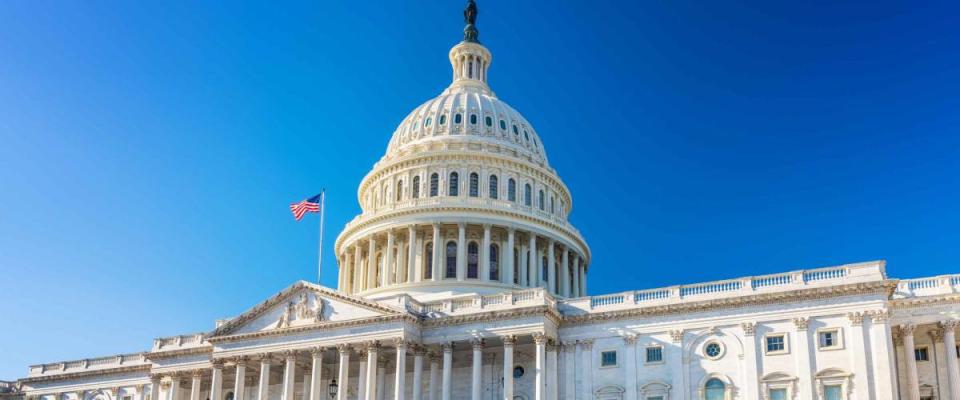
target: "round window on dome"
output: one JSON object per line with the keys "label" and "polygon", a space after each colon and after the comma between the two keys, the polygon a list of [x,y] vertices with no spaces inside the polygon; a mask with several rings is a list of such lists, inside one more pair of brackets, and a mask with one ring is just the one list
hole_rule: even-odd
{"label": "round window on dome", "polygon": [[499,122],[500,128],[502,130],[506,130],[506,125],[505,121],[501,119]]}
{"label": "round window on dome", "polygon": [[454,121],[455,124],[460,124],[462,121],[462,116],[460,113],[456,113],[458,114],[455,114]]}
{"label": "round window on dome", "polygon": [[477,123],[477,115],[475,114],[471,114],[470,117],[470,122],[472,125],[476,125]]}
{"label": "round window on dome", "polygon": [[492,125],[492,118],[488,116],[486,117],[485,118],[485,123],[487,127],[491,127]]}
{"label": "round window on dome", "polygon": [[445,115],[440,115],[438,122],[440,125],[444,125],[445,123]]}

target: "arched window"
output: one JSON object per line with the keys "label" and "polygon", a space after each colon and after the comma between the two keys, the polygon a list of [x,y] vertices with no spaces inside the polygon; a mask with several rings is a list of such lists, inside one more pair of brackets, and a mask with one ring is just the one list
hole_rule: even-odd
{"label": "arched window", "polygon": [[381,278],[383,275],[382,271],[383,263],[383,255],[379,253],[376,257],[375,272],[375,278],[374,287],[381,287]]}
{"label": "arched window", "polygon": [[506,123],[505,121],[501,119],[499,122],[500,128],[502,130],[506,130]]}
{"label": "arched window", "polygon": [[513,283],[518,286],[520,282],[520,258],[519,249],[515,248],[513,253],[513,260],[514,258],[513,267],[514,268]]}
{"label": "arched window", "polygon": [[469,197],[479,197],[479,178],[477,173],[471,173],[469,176]]}
{"label": "arched window", "polygon": [[439,178],[437,173],[433,173],[430,177],[430,191],[429,193],[430,197],[434,197],[438,195],[438,188]]}
{"label": "arched window", "polygon": [[489,197],[493,199],[497,199],[498,197],[498,179],[496,175],[490,175],[489,180]]}
{"label": "arched window", "polygon": [[470,117],[470,124],[472,125],[476,125],[477,123],[477,115],[475,114],[471,114]]}
{"label": "arched window", "polygon": [[396,193],[396,201],[398,202],[402,200],[403,190],[403,181],[401,180],[397,182]]}
{"label": "arched window", "polygon": [[432,279],[433,259],[433,242],[428,242],[425,246],[423,255],[424,259],[424,265],[423,278],[428,280]]}
{"label": "arched window", "polygon": [[462,120],[462,114],[458,113],[454,115],[454,123],[457,124],[461,124]]}
{"label": "arched window", "polygon": [[438,119],[438,121],[440,125],[444,125],[445,123],[446,118],[445,114],[442,114]]}
{"label": "arched window", "polygon": [[552,197],[550,199],[550,212],[553,213],[555,212],[555,199],[556,198]]}
{"label": "arched window", "polygon": [[704,396],[706,400],[725,400],[725,384],[720,379],[712,378],[706,382],[704,386]]}
{"label": "arched window", "polygon": [[487,127],[491,127],[493,122],[492,123],[492,119],[490,116],[486,116],[485,119],[485,124]]}
{"label": "arched window", "polygon": [[530,207],[532,203],[532,192],[531,187],[529,184],[525,184],[524,191],[524,205],[528,207]]}
{"label": "arched window", "polygon": [[549,277],[548,272],[548,261],[546,256],[543,256],[541,262],[541,280],[544,282],[549,282],[548,277]]}
{"label": "arched window", "polygon": [[517,126],[515,125],[513,125],[512,127],[513,133],[514,131],[515,136],[519,135]]}
{"label": "arched window", "polygon": [[497,244],[491,244],[489,248],[489,263],[490,267],[489,274],[489,280],[494,281],[500,281],[499,262],[500,255],[499,252],[499,248]]}
{"label": "arched window", "polygon": [[478,246],[476,242],[469,242],[467,252],[467,278],[476,279],[479,277],[478,271],[479,265],[479,261]]}
{"label": "arched window", "polygon": [[449,180],[448,195],[451,196],[458,196],[459,176],[457,172],[451,172],[449,176]]}
{"label": "arched window", "polygon": [[414,176],[412,180],[412,198],[417,199],[415,198],[419,198],[420,182],[420,177],[418,176]]}
{"label": "arched window", "polygon": [[508,182],[508,200],[511,201],[516,201],[516,183],[514,179],[509,177]]}
{"label": "arched window", "polygon": [[538,199],[538,205],[540,210],[545,210],[544,193],[541,189],[538,194],[539,194]]}
{"label": "arched window", "polygon": [[457,260],[457,245],[455,241],[451,241],[446,244],[446,259],[445,278],[456,278]]}
{"label": "arched window", "polygon": [[380,199],[381,200],[381,204],[384,205],[388,203],[389,199],[388,192],[389,194],[389,188],[388,186],[384,186],[382,190],[382,195]]}

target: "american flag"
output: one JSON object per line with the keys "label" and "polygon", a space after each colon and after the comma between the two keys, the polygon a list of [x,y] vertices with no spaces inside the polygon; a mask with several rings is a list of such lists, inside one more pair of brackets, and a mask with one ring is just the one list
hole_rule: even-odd
{"label": "american flag", "polygon": [[291,203],[290,208],[293,215],[297,221],[301,220],[304,214],[311,212],[315,213],[320,211],[320,202],[322,195],[322,193],[296,203]]}

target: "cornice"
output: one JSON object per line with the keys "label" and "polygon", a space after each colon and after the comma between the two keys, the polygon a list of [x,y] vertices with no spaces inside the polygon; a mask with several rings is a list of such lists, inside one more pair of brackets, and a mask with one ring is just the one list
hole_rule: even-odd
{"label": "cornice", "polygon": [[320,322],[311,325],[282,328],[239,334],[218,336],[207,339],[211,344],[233,342],[266,337],[280,336],[288,334],[306,332],[327,329],[336,329],[346,327],[372,325],[389,322],[405,321],[415,323],[419,321],[418,317],[408,314],[396,313],[392,315],[355,319],[343,321]]}
{"label": "cornice", "polygon": [[775,292],[744,296],[714,299],[696,302],[640,307],[629,309],[569,316],[563,317],[562,326],[569,326],[586,325],[635,318],[703,312],[722,309],[739,308],[751,306],[764,305],[831,298],[854,295],[873,294],[883,294],[889,296],[896,287],[898,281],[892,280],[886,280],[797,290],[782,292]]}
{"label": "cornice", "polygon": [[894,299],[890,301],[891,308],[895,310],[912,309],[912,308],[925,307],[942,304],[945,305],[956,304],[960,304],[960,293],[954,293],[952,294],[948,294],[933,296],[924,296],[899,299]]}
{"label": "cornice", "polygon": [[32,377],[22,378],[17,381],[21,383],[32,383],[45,382],[68,379],[73,379],[82,377],[106,375],[134,372],[148,371],[152,368],[151,364],[139,364],[141,365],[126,366],[111,368],[73,372]]}
{"label": "cornice", "polygon": [[492,311],[460,315],[456,315],[425,319],[421,322],[422,328],[435,328],[453,326],[472,323],[512,319],[520,317],[538,316],[542,316],[559,325],[562,317],[555,307],[547,305],[541,305],[537,306],[505,310]]}
{"label": "cornice", "polygon": [[189,348],[164,351],[163,350],[154,352],[147,353],[145,357],[151,361],[155,360],[172,358],[189,355],[206,354],[212,353],[213,349],[210,345],[199,347],[193,347]]}

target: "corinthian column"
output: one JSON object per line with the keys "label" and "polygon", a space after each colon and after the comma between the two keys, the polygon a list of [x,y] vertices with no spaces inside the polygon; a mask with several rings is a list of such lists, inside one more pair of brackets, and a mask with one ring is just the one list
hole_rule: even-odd
{"label": "corinthian column", "polygon": [[384,258],[385,262],[384,269],[384,275],[381,280],[381,286],[386,287],[400,280],[396,276],[396,272],[397,268],[394,262],[394,249],[395,235],[392,229],[387,229],[387,243],[384,252]]}
{"label": "corinthian column", "polygon": [[503,255],[501,263],[503,269],[502,274],[504,282],[510,285],[514,285],[515,279],[514,262],[515,230],[511,227],[507,227],[507,242],[506,247],[502,253]]}
{"label": "corinthian column", "polygon": [[322,397],[321,388],[322,383],[323,355],[325,349],[321,347],[318,347],[311,349],[312,362],[311,369],[309,400],[321,400]]}
{"label": "corinthian column", "polygon": [[376,263],[376,240],[372,234],[369,238],[367,262],[367,288],[370,289],[377,287],[377,275],[378,267]]}
{"label": "corinthian column", "polygon": [[919,384],[915,354],[914,331],[916,327],[912,324],[900,325],[900,330],[904,345],[904,357],[906,364],[907,380],[908,384],[907,389],[907,400],[920,400],[919,389]]}
{"label": "corinthian column", "polygon": [[472,400],[481,400],[482,364],[483,349],[484,343],[482,339],[476,339],[472,341],[473,358],[472,356],[472,382],[471,386]]}
{"label": "corinthian column", "polygon": [[337,347],[339,358],[339,375],[338,373],[339,386],[337,394],[337,400],[347,400],[347,397],[349,389],[349,376],[350,354],[350,347],[345,344],[339,344]]}
{"label": "corinthian column", "polygon": [[552,239],[548,241],[548,252],[547,281],[548,292],[557,295],[557,283],[556,270],[557,270],[555,254],[555,243]]}
{"label": "corinthian column", "polygon": [[221,400],[222,384],[222,374],[223,362],[215,359],[212,363],[211,383],[210,396],[211,400]]}
{"label": "corinthian column", "polygon": [[440,223],[433,223],[433,235],[432,239],[433,243],[432,266],[432,280],[437,281],[444,279],[441,267],[441,250],[444,246],[440,230]]}
{"label": "corinthian column", "polygon": [[452,378],[452,360],[453,352],[452,343],[443,344],[443,362],[442,383],[441,400],[451,400]]}
{"label": "corinthian column", "polygon": [[533,282],[529,282],[529,286],[533,287],[540,286],[540,268],[537,268],[537,264],[536,237],[535,233],[531,232],[529,234],[529,242],[528,246],[529,254],[527,266],[531,271],[530,278]]}
{"label": "corinthian column", "polygon": [[514,388],[513,365],[514,354],[513,354],[516,337],[512,335],[502,337],[504,354],[503,357],[503,400],[514,400]]}
{"label": "corinthian column", "polygon": [[395,400],[405,400],[405,392],[406,386],[405,382],[406,370],[405,371],[406,363],[406,359],[407,343],[402,340],[395,341],[396,349],[395,388]]}
{"label": "corinthian column", "polygon": [[558,273],[560,277],[559,279],[560,289],[560,295],[566,297],[571,297],[570,287],[569,260],[569,252],[566,245],[561,245],[561,263],[562,265],[559,269]]}
{"label": "corinthian column", "polygon": [[260,364],[260,376],[258,390],[258,400],[269,400],[269,382],[271,361],[268,354],[262,354]]}
{"label": "corinthian column", "polygon": [[295,382],[296,354],[292,351],[287,351],[285,354],[285,364],[283,382],[282,400],[294,400]]}
{"label": "corinthian column", "polygon": [[246,357],[240,357],[236,359],[235,372],[234,397],[234,400],[245,400],[245,394],[244,396],[245,386],[246,364],[247,360]]}
{"label": "corinthian column", "polygon": [[364,269],[362,263],[362,250],[358,242],[355,242],[353,248],[354,248],[353,263],[353,272],[352,293],[356,293],[363,290],[365,279]]}
{"label": "corinthian column", "polygon": [[199,400],[200,396],[200,392],[201,378],[202,376],[200,370],[195,370],[197,371],[193,371],[192,376],[190,396],[190,400]]}
{"label": "corinthian column", "polygon": [[422,383],[423,379],[422,375],[423,369],[423,360],[425,353],[424,348],[420,345],[416,345],[414,348],[414,369],[413,373],[412,396],[413,400],[422,400]]}
{"label": "corinthian column", "polygon": [[459,223],[458,226],[457,258],[456,269],[456,278],[460,281],[464,280],[466,275],[466,248],[467,244],[466,239],[466,223]]}
{"label": "corinthian column", "polygon": [[[407,262],[408,282],[420,282],[422,278],[423,274],[417,267],[416,257],[417,245],[417,229],[416,225],[410,225],[408,228],[408,251]],[[428,255],[424,254],[425,259]]]}
{"label": "corinthian column", "polygon": [[373,342],[367,345],[368,362],[367,363],[367,377],[366,382],[367,386],[366,391],[366,400],[373,400],[377,399],[377,387],[378,379],[377,375],[378,371],[378,353],[380,345],[379,342]]}
{"label": "corinthian column", "polygon": [[947,369],[949,386],[950,386],[951,399],[960,399],[960,366],[958,362],[956,347],[956,339],[955,330],[960,322],[956,320],[948,320],[940,323],[943,330],[944,352],[946,359]]}
{"label": "corinthian column", "polygon": [[480,263],[480,271],[478,271],[478,278],[482,281],[490,281],[490,258],[491,236],[491,224],[483,224],[483,236],[482,247],[479,252],[481,258]]}
{"label": "corinthian column", "polygon": [[546,398],[545,372],[546,352],[545,345],[546,347],[547,337],[537,332],[533,337],[535,344],[535,381],[534,396],[535,400],[545,400]]}

